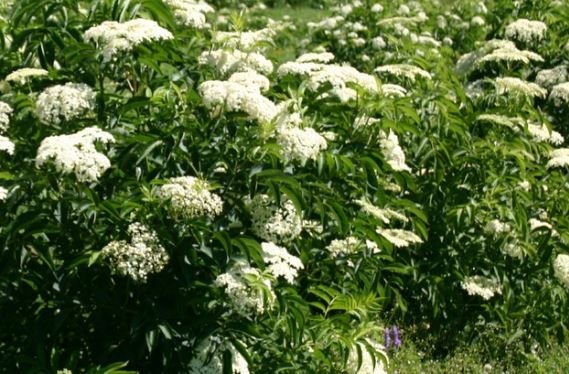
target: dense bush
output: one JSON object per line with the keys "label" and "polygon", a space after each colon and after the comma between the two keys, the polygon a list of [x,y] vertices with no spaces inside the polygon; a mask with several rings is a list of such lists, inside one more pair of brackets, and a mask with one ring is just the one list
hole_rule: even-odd
{"label": "dense bush", "polygon": [[[309,23],[276,22],[245,10],[219,9],[189,0],[24,0],[5,7],[1,26],[0,149],[1,154],[0,225],[0,367],[3,372],[112,371],[219,373],[230,372],[382,373],[391,349],[401,344],[395,325],[435,343],[435,353],[444,354],[459,342],[476,341],[493,362],[506,354],[536,352],[554,339],[564,341],[567,331],[569,273],[567,169],[569,150],[562,148],[568,131],[569,85],[569,5],[560,1],[412,2],[339,4],[331,17]],[[270,61],[284,44],[293,51],[292,61]]]}

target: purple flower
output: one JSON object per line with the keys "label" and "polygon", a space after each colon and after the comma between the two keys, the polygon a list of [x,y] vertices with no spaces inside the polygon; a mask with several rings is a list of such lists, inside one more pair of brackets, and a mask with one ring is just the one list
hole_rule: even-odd
{"label": "purple flower", "polygon": [[385,328],[385,334],[384,332],[385,342],[385,347],[387,350],[390,346],[391,341],[390,336],[390,330],[389,328]]}
{"label": "purple flower", "polygon": [[400,347],[402,343],[399,336],[399,331],[397,327],[395,325],[393,328],[394,345],[397,349],[398,348]]}

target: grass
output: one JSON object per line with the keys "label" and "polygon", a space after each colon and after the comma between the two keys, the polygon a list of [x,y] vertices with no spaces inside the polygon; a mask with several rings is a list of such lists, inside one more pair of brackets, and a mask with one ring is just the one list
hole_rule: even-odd
{"label": "grass", "polygon": [[508,373],[523,374],[528,373],[546,374],[569,373],[569,345],[558,345],[552,346],[546,351],[536,354],[525,355],[524,364],[508,364],[508,357],[503,361],[488,361],[476,346],[460,347],[452,354],[442,359],[430,359],[412,343],[407,343],[397,351],[390,353],[389,373],[397,374],[425,374],[456,373],[489,374]]}

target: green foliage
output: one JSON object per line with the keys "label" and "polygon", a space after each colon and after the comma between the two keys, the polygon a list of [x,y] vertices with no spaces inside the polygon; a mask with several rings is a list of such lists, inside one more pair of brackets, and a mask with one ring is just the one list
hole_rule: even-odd
{"label": "green foliage", "polygon": [[[190,27],[170,2],[157,0],[22,0],[4,8],[0,22],[0,77],[23,67],[45,68],[47,75],[0,83],[0,99],[12,108],[4,137],[15,144],[14,154],[0,150],[0,183],[8,195],[0,203],[0,340],[0,372],[53,373],[63,369],[92,373],[162,372],[198,372],[196,361],[217,363],[219,372],[332,373],[371,372],[369,362],[383,365],[389,352],[398,371],[424,368],[409,346],[398,351],[382,346],[384,325],[421,326],[412,337],[430,344],[432,357],[454,357],[439,370],[454,371],[462,365],[479,371],[479,355],[494,368],[533,364],[552,343],[565,341],[568,327],[567,287],[554,264],[559,255],[569,253],[567,167],[547,167],[552,151],[565,143],[536,137],[536,130],[557,130],[560,137],[569,137],[568,104],[558,106],[551,98],[501,92],[495,78],[509,76],[535,82],[540,71],[569,63],[568,4],[554,1],[422,2],[384,4],[380,12],[373,2],[339,5],[324,12],[282,17],[281,10],[220,9],[207,15],[208,25]],[[82,179],[79,170],[53,158],[42,164],[39,150],[46,138],[76,133],[94,126],[110,134],[115,142],[80,143],[73,151],[99,153],[94,162],[85,156],[82,163],[109,161],[95,177]],[[516,41],[517,49],[538,53],[544,61],[482,61],[490,39],[505,38],[506,26],[519,17],[544,21],[549,29],[539,42]],[[94,94],[85,111],[52,122],[40,120],[47,88],[69,82],[86,84]],[[105,21],[127,22],[141,18],[154,21],[106,50],[105,40],[84,37]],[[283,74],[277,67],[319,47],[334,53],[335,61],[304,74]],[[266,73],[271,87],[255,87],[252,58],[268,57],[276,71]],[[209,96],[203,82],[227,84],[234,69],[245,73],[245,81]],[[165,198],[164,193],[177,177],[196,177],[200,185]],[[165,267],[149,266],[150,250],[169,258]],[[104,253],[109,247],[122,251],[127,270]],[[248,46],[247,30],[257,28],[269,35]],[[279,268],[267,247],[273,244],[289,262]],[[472,277],[482,277],[494,286],[472,292]],[[135,221],[147,228],[151,239],[131,233]],[[172,37],[145,38],[155,27],[163,27]],[[413,65],[416,77],[399,73],[395,64]],[[204,63],[210,51],[227,53],[212,64]],[[536,371],[564,365],[553,357]],[[80,98],[52,99],[56,108]],[[210,196],[218,196],[223,205],[217,212]],[[340,70],[348,62],[360,72]],[[265,15],[278,16],[282,21],[272,24]],[[290,129],[304,134],[291,140]],[[240,61],[222,69],[234,57]],[[260,117],[274,109],[268,121]],[[127,276],[138,270],[141,279]]]}

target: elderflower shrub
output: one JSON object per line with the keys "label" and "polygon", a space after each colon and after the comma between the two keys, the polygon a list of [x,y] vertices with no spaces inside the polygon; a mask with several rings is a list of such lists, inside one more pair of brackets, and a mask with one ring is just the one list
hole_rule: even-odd
{"label": "elderflower shrub", "polygon": [[[567,24],[559,17],[569,13],[569,4],[551,1],[440,2],[435,0],[381,2],[326,3],[326,12],[314,11],[276,23],[259,4],[192,0],[95,2],[15,1],[0,22],[0,41],[4,47],[0,76],[5,77],[24,66],[42,66],[50,80],[23,71],[0,86],[0,97],[13,111],[3,110],[0,164],[0,233],[3,267],[0,277],[0,367],[12,372],[48,372],[64,367],[72,371],[206,372],[381,372],[389,370],[395,347],[382,348],[384,327],[396,325],[406,332],[425,325],[437,356],[474,339],[484,341],[488,357],[510,357],[502,352],[520,352],[516,359],[564,334],[563,316],[569,311],[559,257],[565,253],[569,235],[566,154],[567,114],[562,67],[567,66]],[[74,94],[62,99],[49,99],[50,121],[38,120],[39,97],[53,85],[67,82],[89,86],[88,100]],[[506,35],[506,28],[519,18],[544,22],[548,31],[528,42]],[[136,233],[116,234],[132,222],[145,222]]]}

